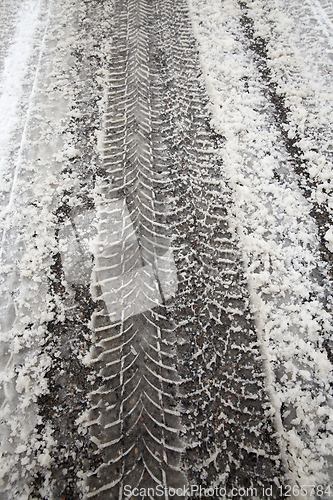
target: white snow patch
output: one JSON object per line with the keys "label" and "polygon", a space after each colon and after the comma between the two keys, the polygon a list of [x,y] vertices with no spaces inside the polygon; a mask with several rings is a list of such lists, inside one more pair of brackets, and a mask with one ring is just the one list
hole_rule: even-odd
{"label": "white snow patch", "polygon": [[[316,277],[320,272],[325,274],[325,268],[320,259],[317,229],[310,215],[311,205],[301,194],[278,128],[274,123],[271,104],[266,101],[257,68],[250,50],[246,49],[246,40],[241,28],[239,4],[233,0],[189,0],[194,30],[200,46],[200,58],[211,103],[212,118],[211,125],[227,139],[219,153],[223,160],[221,171],[226,177],[234,192],[233,206],[230,210],[230,226],[238,234],[244,257],[245,271],[249,284],[252,306],[256,318],[258,335],[266,365],[267,387],[275,413],[275,421],[288,478],[292,484],[326,484],[332,472],[329,465],[333,452],[332,428],[333,408],[330,386],[332,382],[332,367],[322,346],[323,341],[332,330],[331,316],[324,308],[325,289]],[[282,73],[288,65],[294,67],[296,47],[293,36],[294,24],[278,9],[273,10],[270,3],[270,19],[275,21],[282,41],[271,55],[271,68]],[[290,135],[307,127],[308,109],[301,101],[311,93],[311,78],[305,78],[305,84],[295,89],[281,83],[281,93],[289,93],[287,102],[293,110]],[[270,32],[269,24],[263,15],[266,2],[248,0],[258,35],[265,36]],[[330,176],[326,160],[316,154],[312,166],[317,166],[322,179]],[[312,154],[312,141],[303,134],[301,148]],[[322,123],[327,123],[327,114],[324,109],[318,114]],[[322,200],[326,199],[324,191],[317,191],[316,198]],[[315,113],[318,108],[314,99],[312,105]],[[327,433],[318,433],[325,426]],[[326,415],[331,419],[324,424]]]}
{"label": "white snow patch", "polygon": [[17,28],[14,39],[4,63],[4,68],[1,82],[0,83],[0,174],[6,169],[9,154],[13,145],[12,138],[13,131],[20,125],[21,116],[20,105],[24,91],[25,77],[28,70],[28,64],[32,55],[34,39],[39,20],[41,1],[38,1],[34,9],[19,9]]}
{"label": "white snow patch", "polygon": [[[51,465],[52,449],[55,443],[52,437],[52,429],[44,428],[42,435],[35,426],[43,422],[36,409],[37,398],[48,391],[45,375],[51,364],[50,357],[42,351],[45,340],[46,323],[54,319],[58,313],[57,306],[49,292],[48,276],[53,255],[59,251],[56,236],[54,208],[59,206],[65,190],[71,190],[77,182],[76,176],[60,174],[67,162],[78,154],[72,143],[72,134],[64,134],[71,117],[70,110],[72,93],[70,75],[70,43],[72,35],[68,38],[76,11],[71,1],[63,0],[56,3],[39,0],[34,9],[21,10],[17,22],[17,32],[8,53],[7,71],[0,82],[3,94],[8,96],[8,127],[1,121],[0,135],[2,175],[6,188],[1,192],[4,209],[0,217],[0,224],[2,235],[0,287],[0,327],[0,432],[2,437],[0,451],[0,495],[3,500],[12,500],[30,495],[31,476],[42,468],[46,469]],[[50,473],[45,471],[45,484],[41,494],[50,499],[51,491],[48,485],[51,479]],[[10,89],[10,77],[18,79]],[[54,156],[55,151],[61,154],[61,160]],[[20,63],[19,69],[15,64],[15,56]]]}

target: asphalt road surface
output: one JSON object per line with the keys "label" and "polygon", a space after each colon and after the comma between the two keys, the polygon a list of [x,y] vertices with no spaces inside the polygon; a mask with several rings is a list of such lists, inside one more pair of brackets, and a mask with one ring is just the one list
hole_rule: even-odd
{"label": "asphalt road surface", "polygon": [[0,500],[54,500],[156,498],[272,499],[289,498],[333,498],[332,302],[333,205],[331,195],[333,136],[333,6],[327,1],[145,0],[1,0],[0,5],[0,203],[1,207],[0,330]]}

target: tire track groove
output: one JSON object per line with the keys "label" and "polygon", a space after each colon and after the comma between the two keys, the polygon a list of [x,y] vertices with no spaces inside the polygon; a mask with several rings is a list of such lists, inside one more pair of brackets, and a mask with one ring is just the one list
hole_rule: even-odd
{"label": "tire track groove", "polygon": [[178,435],[181,428],[177,406],[177,388],[181,382],[175,367],[175,339],[161,305],[174,289],[173,276],[175,272],[170,265],[173,261],[165,221],[165,203],[159,200],[157,190],[163,193],[167,183],[164,177],[163,145],[158,132],[160,109],[160,98],[156,99],[149,64],[149,39],[147,25],[152,14],[149,2],[138,0],[130,0],[116,6],[116,19],[117,33],[111,55],[112,67],[107,78],[108,89],[103,158],[104,176],[100,181],[98,209],[98,238],[95,243],[95,262],[93,290],[100,303],[100,310],[93,319],[96,338],[95,350],[91,360],[101,384],[90,396],[92,404],[88,426],[98,454],[103,455],[103,464],[87,478],[88,498],[124,498],[124,486],[167,487],[186,485],[185,475],[180,472],[180,459],[184,446]]}
{"label": "tire track groove", "polygon": [[231,201],[231,191],[223,171],[223,165],[213,151],[223,147],[223,138],[216,135],[211,129],[206,96],[195,42],[191,31],[186,2],[157,1],[155,18],[158,25],[159,40],[156,58],[162,75],[167,103],[165,129],[170,151],[169,168],[171,179],[170,194],[173,198],[173,209],[169,219],[175,234],[175,255],[179,279],[177,297],[170,307],[179,344],[179,371],[183,379],[183,420],[186,430],[186,439],[189,445],[184,456],[190,481],[203,487],[223,486],[227,489],[253,486],[257,488],[272,486],[274,495],[279,496],[275,481],[283,481],[279,449],[273,436],[274,432],[270,418],[271,411],[265,388],[264,370],[249,304],[247,287],[243,274],[237,236],[228,225],[228,212]]}

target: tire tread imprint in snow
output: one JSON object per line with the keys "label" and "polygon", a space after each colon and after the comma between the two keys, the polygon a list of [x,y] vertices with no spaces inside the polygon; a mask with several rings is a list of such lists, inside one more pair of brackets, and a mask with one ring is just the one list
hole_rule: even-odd
{"label": "tire tread imprint in snow", "polygon": [[162,73],[167,102],[166,129],[171,154],[169,165],[172,181],[171,191],[174,201],[170,222],[176,235],[175,245],[179,250],[174,252],[179,277],[178,295],[170,307],[175,322],[180,363],[179,372],[186,382],[182,384],[183,406],[187,446],[185,460],[190,481],[204,486],[225,485],[228,490],[234,487],[271,487],[278,496],[274,480],[284,481],[279,449],[274,437],[273,425],[269,416],[270,406],[265,389],[264,371],[250,310],[247,287],[243,276],[241,255],[237,245],[237,237],[230,232],[226,218],[231,198],[230,190],[223,175],[223,165],[214,154],[214,148],[223,147],[223,139],[215,134],[210,127],[210,116],[207,110],[208,104],[200,69],[198,53],[190,25],[186,3],[171,1],[159,1],[155,17],[158,21],[160,69]]}
{"label": "tire tread imprint in snow", "polygon": [[[275,486],[274,479],[282,475],[278,445],[274,440],[264,380],[263,368],[248,302],[248,295],[242,272],[242,264],[236,238],[230,232],[226,219],[230,191],[221,174],[223,167],[214,156],[213,149],[222,145],[223,140],[212,132],[198,57],[185,2],[129,0],[115,5],[116,12],[111,63],[108,74],[108,108],[105,116],[104,169],[100,187],[98,248],[95,263],[95,292],[100,301],[100,311],[94,318],[96,341],[93,365],[99,376],[100,385],[91,396],[90,432],[104,463],[88,477],[88,497],[123,498],[125,486],[155,487],[159,484],[173,488],[186,484],[185,470],[190,481],[204,486],[223,485],[227,487]],[[140,285],[152,303],[150,310],[130,315],[139,299],[132,281],[126,294],[106,284],[129,272],[134,277],[147,267],[156,268],[156,259],[164,255],[170,245],[167,227],[171,227],[174,236],[173,251],[178,273],[178,291],[174,299],[163,297],[163,289],[151,290],[150,274]],[[124,221],[117,238],[110,239],[110,221]],[[112,295],[123,296],[112,317]],[[178,415],[179,408],[183,415],[183,428]],[[170,199],[171,214],[165,207]],[[159,295],[163,300],[163,307],[157,299]],[[179,391],[182,403],[179,407]]]}
{"label": "tire tread imprint in snow", "polygon": [[158,135],[160,108],[159,88],[150,69],[148,25],[152,14],[150,4],[144,0],[131,0],[115,6],[115,35],[111,55],[112,63],[107,76],[107,111],[105,117],[105,130],[103,158],[104,175],[100,183],[101,202],[98,206],[99,245],[96,256],[94,289],[102,307],[94,319],[96,346],[93,364],[101,382],[100,387],[90,395],[92,404],[89,427],[92,438],[97,446],[97,453],[103,456],[103,465],[91,474],[87,482],[89,489],[88,497],[124,498],[124,486],[152,488],[158,486],[181,487],[186,483],[184,474],[180,470],[180,459],[184,446],[179,437],[180,422],[177,407],[177,390],[180,380],[175,367],[175,337],[171,330],[166,312],[160,304],[165,296],[156,273],[157,261],[167,253],[170,245],[166,229],[163,197],[165,192],[163,142]]}

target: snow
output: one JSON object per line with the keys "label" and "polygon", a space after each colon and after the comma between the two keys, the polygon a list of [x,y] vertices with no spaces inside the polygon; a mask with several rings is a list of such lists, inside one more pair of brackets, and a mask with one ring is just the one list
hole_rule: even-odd
{"label": "snow", "polygon": [[101,289],[102,295],[112,322],[121,320],[151,309],[157,305],[163,303],[162,296],[167,299],[173,296],[177,290],[177,274],[171,248],[153,241],[148,257],[146,250],[144,266],[142,260],[141,251],[137,236],[125,199],[110,201],[101,199],[101,188],[96,186],[95,191],[97,210],[97,236],[90,242],[90,247],[94,256],[94,263],[92,291],[95,299],[101,296],[95,291]]}
{"label": "snow", "polygon": [[[275,419],[288,479],[294,484],[325,484],[333,475],[323,455],[333,455],[332,425],[327,423],[325,435],[319,435],[318,431],[323,425],[323,419],[319,419],[318,407],[325,409],[321,415],[333,417],[330,387],[332,380],[332,367],[321,344],[332,330],[330,313],[325,307],[326,288],[317,277],[326,272],[319,253],[319,239],[316,226],[310,214],[312,206],[304,197],[298,186],[279,128],[275,123],[271,105],[265,98],[263,84],[241,28],[240,18],[242,13],[236,1],[228,0],[222,3],[214,0],[189,0],[194,30],[199,43],[201,62],[211,103],[212,126],[227,139],[219,154],[223,160],[222,172],[234,191],[233,205],[229,214],[231,227],[238,233],[251,295],[252,308],[256,316],[258,334],[266,364],[267,387],[275,412]],[[278,34],[271,43],[269,65],[280,75],[279,84],[292,110],[289,135],[303,131],[299,145],[308,153],[314,142],[306,137],[308,129],[308,107],[301,102],[312,92],[316,91],[316,99],[311,100],[311,128],[328,124],[327,102],[331,107],[331,99],[324,92],[326,82],[314,83],[313,67],[308,68],[303,81],[305,68],[298,47],[304,48],[304,40],[295,33],[302,28],[295,18],[291,21],[284,13],[280,2],[272,2],[269,7],[262,1],[246,1],[255,22],[255,36],[267,36],[270,32],[270,25],[263,14],[266,8]],[[315,177],[322,182],[331,175],[331,168],[322,153],[314,153],[310,166],[319,166]],[[289,67],[293,69],[301,62],[301,70],[298,74],[297,89],[282,83]],[[296,416],[288,421],[281,414],[281,408],[286,408]],[[319,189],[315,195],[322,202],[328,198]],[[329,229],[325,236],[329,243],[332,234]],[[288,16],[294,8],[293,1],[288,8]],[[320,66],[330,62],[321,57]],[[291,80],[294,74],[291,70],[286,76]]]}
{"label": "snow", "polygon": [[[0,107],[1,182],[6,186],[1,195],[1,245],[0,304],[0,350],[2,354],[0,366],[0,430],[2,438],[0,449],[0,495],[3,500],[29,497],[31,477],[40,467],[50,467],[53,446],[52,429],[44,428],[42,435],[35,426],[43,423],[37,412],[36,403],[38,396],[48,393],[48,383],[45,376],[51,365],[51,359],[43,350],[46,338],[46,326],[59,312],[49,292],[50,267],[53,262],[53,256],[58,250],[53,206],[58,206],[65,190],[78,183],[76,178],[61,174],[62,167],[78,153],[71,143],[72,135],[65,133],[70,117],[70,55],[68,46],[64,41],[67,30],[73,29],[72,20],[74,6],[70,10],[66,1],[54,3],[44,0],[36,2],[22,2],[17,14],[16,30],[8,47],[1,84]],[[60,162],[54,152],[65,152]],[[58,20],[63,19],[66,14],[67,25]],[[46,473],[45,489],[50,478]]]}
{"label": "snow", "polygon": [[327,243],[326,245],[328,249],[332,252],[333,252],[333,231],[331,227],[326,233],[325,236],[326,241],[327,239]]}
{"label": "snow", "polygon": [[[333,451],[332,368],[322,344],[331,337],[332,323],[326,265],[321,260],[318,230],[311,214],[314,202],[325,204],[332,217],[333,205],[331,196],[333,135],[332,131],[333,105],[332,91],[333,35],[331,10],[317,0],[274,0],[268,4],[262,0],[247,0],[248,16],[254,21],[254,36],[267,39],[268,62],[272,77],[288,108],[288,123],[284,124],[290,139],[296,138],[310,178],[315,182],[311,197],[306,199],[298,184],[286,146],[272,108],[264,93],[265,88],[240,23],[242,12],[235,0],[188,0],[210,101],[212,127],[227,139],[217,153],[223,161],[221,173],[233,192],[233,204],[228,213],[230,227],[237,236],[241,247],[262,354],[265,360],[266,386],[273,406],[276,429],[288,479],[291,484],[327,484],[333,475],[330,463]],[[82,7],[76,2],[40,0],[20,3],[31,8],[17,10],[16,28],[4,58],[0,84],[0,148],[1,206],[0,225],[2,232],[0,290],[0,383],[0,431],[2,436],[0,470],[0,494],[4,500],[29,498],[29,478],[37,469],[51,467],[54,442],[51,428],[46,427],[41,437],[36,431],[36,425],[42,423],[36,408],[37,397],[48,392],[45,374],[53,362],[43,351],[47,322],[55,318],[62,319],[64,312],[47,291],[53,254],[60,251],[66,285],[79,281],[89,285],[93,272],[93,288],[99,285],[111,316],[118,321],[125,273],[131,289],[149,286],[150,291],[137,307],[126,312],[129,316],[151,307],[174,295],[177,288],[176,270],[170,245],[150,264],[113,277],[109,267],[105,278],[99,262],[116,245],[139,244],[124,200],[100,200],[98,186],[94,191],[97,210],[73,216],[73,224],[63,223],[58,234],[53,210],[63,202],[73,207],[75,203],[68,193],[80,189],[77,174],[61,173],[68,161],[80,157],[81,151],[66,128],[71,118],[81,118],[83,113],[72,108],[71,45],[75,45],[75,15]],[[328,223],[324,236],[328,250],[333,252],[333,227]],[[97,132],[99,152],[103,152],[104,133]],[[83,361],[90,365],[93,353],[88,353]],[[101,71],[100,80],[102,85],[108,76]],[[198,349],[193,358],[201,356],[204,349]],[[215,460],[212,454],[206,464]]]}
{"label": "snow", "polygon": [[[17,28],[12,45],[5,60],[0,90],[1,94],[0,101],[0,174],[4,171],[8,165],[8,156],[14,144],[11,141],[14,131],[20,124],[21,118],[19,106],[21,104],[23,89],[28,68],[27,64],[32,55],[33,45],[35,33],[39,22],[40,6],[40,2],[38,2],[35,9],[19,10]],[[12,202],[12,196],[15,190],[15,185],[17,181],[17,172],[18,166],[21,160],[21,152],[26,133],[26,128],[30,114],[28,109],[22,136],[20,148],[16,162],[16,167],[11,188],[11,195],[8,206],[8,209]],[[35,79],[30,93],[33,94],[35,89],[36,79]],[[36,78],[38,74],[36,70]]]}
{"label": "snow", "polygon": [[307,167],[311,177],[317,181],[317,189],[313,189],[313,201],[325,202],[329,205],[331,189],[328,183],[332,178],[332,131],[330,126],[332,122],[333,112],[332,84],[333,42],[332,22],[318,0],[290,3],[282,1],[274,1],[268,11],[266,7],[260,9],[261,20],[258,16],[256,2],[250,3],[250,14],[254,20],[256,33],[261,31],[261,26],[269,21],[271,26],[271,35],[268,45],[269,63],[273,73],[273,77],[278,86],[280,94],[285,96],[286,104],[290,107],[288,128],[290,137],[297,131],[299,138],[298,145],[303,152],[303,157],[308,159]]}

